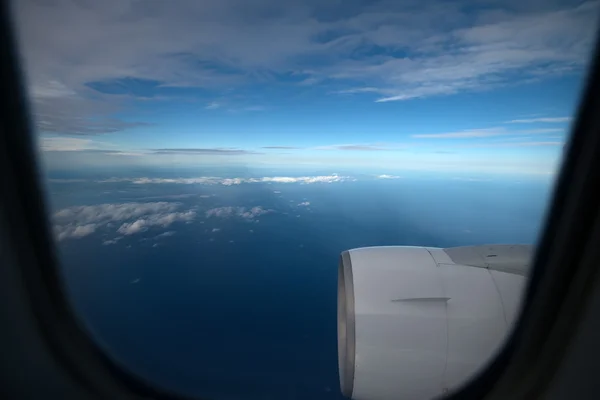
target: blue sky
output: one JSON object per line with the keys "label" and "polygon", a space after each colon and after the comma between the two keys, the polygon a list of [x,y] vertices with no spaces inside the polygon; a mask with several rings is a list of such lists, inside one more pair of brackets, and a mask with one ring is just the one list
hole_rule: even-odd
{"label": "blue sky", "polygon": [[240,0],[122,1],[27,1],[16,3],[15,13],[40,151],[47,169],[94,168],[106,166],[237,165],[245,166],[346,168],[382,171],[454,171],[464,173],[511,173],[545,175],[555,172],[577,103],[596,27],[598,1],[482,1],[474,5],[465,1],[315,1]]}

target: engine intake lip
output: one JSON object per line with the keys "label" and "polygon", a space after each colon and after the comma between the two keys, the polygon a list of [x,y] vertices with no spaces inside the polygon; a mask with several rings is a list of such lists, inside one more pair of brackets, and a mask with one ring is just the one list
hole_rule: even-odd
{"label": "engine intake lip", "polygon": [[355,362],[355,325],[354,292],[352,268],[350,253],[347,250],[341,253],[338,271],[338,301],[337,306],[338,348],[338,368],[340,384],[340,388],[343,395],[349,398],[352,397],[354,384]]}

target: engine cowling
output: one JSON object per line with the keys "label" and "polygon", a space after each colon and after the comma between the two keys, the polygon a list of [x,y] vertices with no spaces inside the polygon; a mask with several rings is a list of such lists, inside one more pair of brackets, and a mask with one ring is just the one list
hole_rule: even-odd
{"label": "engine cowling", "polygon": [[342,253],[338,273],[338,359],[341,391],[345,396],[358,400],[429,399],[452,390],[464,383],[491,358],[501,345],[518,313],[532,251],[531,246],[516,245],[512,246],[475,246],[444,249],[436,248],[392,246],[353,249]]}

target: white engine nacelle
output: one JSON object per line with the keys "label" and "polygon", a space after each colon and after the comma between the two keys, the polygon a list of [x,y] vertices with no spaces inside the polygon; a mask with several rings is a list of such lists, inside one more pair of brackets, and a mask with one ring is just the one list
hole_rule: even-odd
{"label": "white engine nacelle", "polygon": [[459,247],[446,249],[418,247],[375,247],[354,249],[342,253],[338,274],[338,357],[341,392],[346,396],[358,400],[382,400],[399,399],[426,400],[447,392],[463,384],[493,356],[510,330],[519,310],[520,300],[524,290],[532,248],[524,245],[504,246]]}

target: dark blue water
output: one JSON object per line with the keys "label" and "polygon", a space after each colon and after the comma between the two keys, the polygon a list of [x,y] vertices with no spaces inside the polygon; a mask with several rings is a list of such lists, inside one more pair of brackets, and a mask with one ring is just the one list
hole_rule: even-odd
{"label": "dark blue water", "polygon": [[[112,247],[101,244],[109,235],[101,231],[80,239],[61,241],[60,248],[69,296],[83,321],[110,354],[133,372],[163,388],[194,396],[216,399],[340,399],[337,370],[336,319],[337,264],[340,252],[353,247],[383,245],[448,246],[491,243],[534,243],[542,223],[550,184],[536,180],[467,181],[447,179],[370,180],[324,184],[244,184],[235,186],[99,184],[92,182],[55,183],[48,186],[54,210],[68,206],[137,201],[168,201],[174,194],[211,194],[211,198],[181,198],[182,207],[196,207],[199,216],[192,224],[178,223],[124,238]],[[222,206],[261,206],[275,211],[252,221],[204,217],[204,210]],[[157,248],[151,238],[166,230],[175,231],[176,235],[162,239]],[[297,207],[302,201],[310,201],[310,207]]]}

